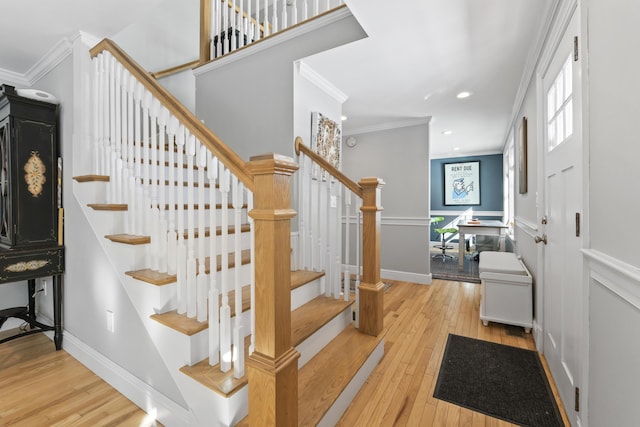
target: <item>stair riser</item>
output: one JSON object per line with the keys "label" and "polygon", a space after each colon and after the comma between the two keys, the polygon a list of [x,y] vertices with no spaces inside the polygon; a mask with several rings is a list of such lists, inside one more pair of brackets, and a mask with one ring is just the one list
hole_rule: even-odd
{"label": "stair riser", "polygon": [[291,309],[292,311],[302,306],[317,297],[321,294],[321,281],[324,278],[319,278],[308,283],[295,289],[291,293]]}

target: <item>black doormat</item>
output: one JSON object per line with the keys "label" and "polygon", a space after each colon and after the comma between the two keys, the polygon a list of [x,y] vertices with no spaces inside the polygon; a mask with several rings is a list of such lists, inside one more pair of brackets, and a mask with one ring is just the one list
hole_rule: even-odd
{"label": "black doormat", "polygon": [[510,346],[449,334],[433,397],[497,418],[524,426],[556,427],[564,425],[537,352]]}
{"label": "black doormat", "polygon": [[431,257],[430,263],[432,276],[434,279],[438,279],[476,283],[480,283],[478,267],[478,262],[472,256],[466,256],[463,265],[463,271],[458,271],[458,257],[449,258],[447,257],[443,263],[441,256],[435,258]]}

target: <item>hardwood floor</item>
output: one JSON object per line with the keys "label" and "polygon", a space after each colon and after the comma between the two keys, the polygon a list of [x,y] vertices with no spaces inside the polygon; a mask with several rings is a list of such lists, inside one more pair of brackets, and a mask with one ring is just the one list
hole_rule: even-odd
{"label": "hardwood floor", "polygon": [[[434,398],[433,393],[448,334],[451,333],[534,350],[535,345],[531,334],[525,334],[521,337],[509,335],[504,325],[491,323],[485,328],[479,319],[480,284],[435,280],[432,285],[420,285],[404,282],[394,282],[385,295],[385,355],[345,413],[338,426],[452,426],[481,426],[490,427],[515,425]],[[565,426],[569,425],[565,413],[561,410]],[[559,401],[555,387],[550,379],[557,403]],[[548,368],[543,360],[548,377]]]}
{"label": "hardwood floor", "polygon": [[[404,282],[394,282],[385,295],[385,355],[337,425],[344,426],[471,426],[500,427],[513,425],[434,398],[433,392],[448,332],[529,349],[536,349],[530,333],[521,337],[509,335],[504,325],[492,323],[485,328],[479,319],[480,285],[476,284],[434,280],[432,285],[420,285]],[[52,342],[40,333],[0,345],[0,426],[143,426],[154,425],[141,410],[63,351],[55,352]],[[565,425],[569,426],[565,413],[561,408]]]}
{"label": "hardwood floor", "polygon": [[[52,341],[43,334],[35,334],[8,342],[0,345],[0,426],[46,427],[57,426],[129,426],[133,427],[158,425],[134,404],[94,374],[63,350],[56,352]],[[10,335],[3,331],[2,337]]]}

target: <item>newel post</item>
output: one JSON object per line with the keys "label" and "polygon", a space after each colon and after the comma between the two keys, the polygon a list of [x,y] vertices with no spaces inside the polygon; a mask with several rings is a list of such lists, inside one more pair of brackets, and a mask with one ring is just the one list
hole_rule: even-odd
{"label": "newel post", "polygon": [[372,177],[362,179],[359,183],[363,190],[362,205],[361,209],[363,216],[363,274],[359,289],[360,300],[359,304],[360,318],[359,328],[361,332],[371,335],[376,336],[383,330],[384,283],[380,281],[380,227],[382,206],[380,205],[381,189],[384,183],[381,179]]}
{"label": "newel post", "polygon": [[247,360],[247,371],[249,386],[249,422],[251,426],[298,426],[298,359],[300,355],[291,345],[290,252],[290,220],[296,213],[291,207],[291,175],[299,168],[291,158],[274,154],[253,157],[247,165],[254,178],[254,209],[248,214],[253,218],[255,226],[255,308],[255,351]]}

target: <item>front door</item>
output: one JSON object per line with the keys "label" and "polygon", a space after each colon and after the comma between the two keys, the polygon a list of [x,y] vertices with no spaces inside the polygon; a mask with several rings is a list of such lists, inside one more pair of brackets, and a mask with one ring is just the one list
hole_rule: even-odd
{"label": "front door", "polygon": [[583,164],[581,122],[581,91],[580,57],[577,53],[579,21],[576,10],[542,78],[544,112],[543,116],[544,130],[543,158],[544,162],[544,216],[541,220],[541,228],[546,235],[543,252],[544,265],[543,292],[543,350],[569,418],[575,425],[575,390],[580,379],[580,349],[583,288],[581,255],[582,239],[581,235],[583,196]]}

